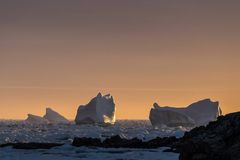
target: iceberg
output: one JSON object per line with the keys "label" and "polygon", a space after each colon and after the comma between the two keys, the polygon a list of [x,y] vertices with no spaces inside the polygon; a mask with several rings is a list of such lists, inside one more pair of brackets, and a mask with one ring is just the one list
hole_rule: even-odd
{"label": "iceberg", "polygon": [[156,103],[154,103],[153,107],[150,112],[149,117],[151,124],[155,127],[167,126],[172,127],[182,126],[187,127],[192,127],[196,126],[207,125],[210,121],[214,121],[216,120],[218,116],[222,115],[222,112],[220,107],[219,106],[219,102],[213,102],[209,99],[205,99],[194,103],[186,107],[179,108],[166,106],[165,107],[161,107]]}
{"label": "iceberg", "polygon": [[46,119],[42,117],[36,115],[30,114],[28,114],[28,116],[26,120],[25,121],[25,122],[35,124],[46,124],[50,122]]}
{"label": "iceberg", "polygon": [[40,124],[46,124],[50,123],[55,124],[70,123],[67,119],[55,111],[50,108],[46,108],[46,113],[43,117],[31,114],[28,114],[28,118],[25,120],[27,123]]}
{"label": "iceberg", "polygon": [[62,124],[69,123],[69,120],[68,120],[64,117],[55,111],[50,108],[46,108],[46,114],[42,117],[44,118],[50,122],[51,123],[55,123],[53,124],[60,123]]}
{"label": "iceberg", "polygon": [[84,105],[80,105],[77,111],[77,114],[75,120],[76,124],[114,124],[115,122],[115,112],[116,110],[114,102],[113,97],[109,94],[102,96],[102,94],[100,92],[97,96],[92,99],[91,100],[88,104]]}

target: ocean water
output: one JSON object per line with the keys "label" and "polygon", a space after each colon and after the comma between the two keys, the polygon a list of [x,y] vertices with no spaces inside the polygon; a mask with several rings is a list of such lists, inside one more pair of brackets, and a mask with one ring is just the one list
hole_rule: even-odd
{"label": "ocean water", "polygon": [[151,149],[135,149],[117,148],[119,149],[111,148],[100,148],[74,147],[70,145],[72,142],[74,137],[91,137],[104,139],[115,135],[119,135],[124,138],[130,139],[136,137],[146,141],[158,137],[172,136],[181,137],[188,128],[180,128],[182,127],[174,128],[165,127],[159,128],[153,128],[148,120],[143,120],[135,121],[133,120],[119,120],[114,125],[106,126],[88,125],[62,124],[53,124],[43,125],[29,124],[22,121],[0,121],[0,144],[3,144],[11,142],[46,142],[63,143],[66,145],[46,150],[17,150],[10,147],[0,148],[0,159],[7,160],[24,160],[33,159],[37,160],[54,159],[101,159],[122,160],[152,159],[178,159],[178,154],[164,152],[162,151],[167,148]]}
{"label": "ocean water", "polygon": [[43,150],[44,149],[38,150],[19,150],[13,149],[9,147],[3,148],[0,149],[0,159],[3,160],[80,160],[135,160],[177,160],[179,155],[175,153],[165,152],[162,151],[168,148],[150,149],[135,149],[117,148],[119,149],[111,148],[95,148],[77,147],[73,147],[69,145],[64,145],[64,146],[52,148],[53,149]]}

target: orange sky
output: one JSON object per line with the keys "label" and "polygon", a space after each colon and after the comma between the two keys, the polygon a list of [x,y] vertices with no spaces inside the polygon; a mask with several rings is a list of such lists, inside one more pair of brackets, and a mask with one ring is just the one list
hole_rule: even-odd
{"label": "orange sky", "polygon": [[239,1],[184,1],[157,1],[153,0],[147,1],[140,0],[134,1],[104,1],[93,0],[89,1],[65,1],[61,0],[48,2],[28,0],[24,1],[0,1],[0,118],[24,119],[28,113],[43,115],[48,105],[70,119],[74,119],[78,105],[85,104],[100,91],[104,93],[111,93],[114,97],[117,109],[117,119],[147,119],[152,103],[157,102],[161,105],[184,106],[201,99],[208,98],[219,101],[224,113],[240,111],[240,44],[240,18]]}

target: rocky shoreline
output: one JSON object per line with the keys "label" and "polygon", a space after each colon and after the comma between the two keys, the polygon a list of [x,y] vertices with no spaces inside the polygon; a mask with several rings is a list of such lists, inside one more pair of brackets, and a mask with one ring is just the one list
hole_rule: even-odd
{"label": "rocky shoreline", "polygon": [[166,151],[176,152],[180,154],[179,160],[240,160],[240,111],[235,113],[227,114],[228,115],[218,117],[217,121],[210,122],[207,126],[203,126],[197,127],[188,132],[185,133],[183,137],[178,139],[175,137],[166,137],[162,138],[158,137],[149,141],[145,142],[139,139],[135,138],[129,140],[121,138],[119,136],[115,136],[107,139],[102,142],[98,139],[86,138],[75,138],[72,144],[74,146],[92,146],[101,147],[128,148],[151,148],[166,147],[170,147],[171,149]]}
{"label": "rocky shoreline", "polygon": [[211,122],[205,127],[203,126],[192,129],[190,132],[186,132],[184,136],[180,138],[178,142],[173,145],[172,148],[176,148],[179,151],[180,155],[179,159],[182,160],[240,160],[240,111],[235,113],[231,113],[224,116],[218,117],[217,121]]}
{"label": "rocky shoreline", "polygon": [[[240,160],[240,112],[236,112],[223,116],[218,117],[217,121],[211,122],[206,126],[197,127],[188,132],[186,132],[182,138],[170,137],[157,138],[147,141],[143,141],[137,138],[130,139],[126,139],[122,138],[118,135],[108,138],[103,141],[97,138],[75,137],[71,145],[78,147],[82,146],[91,147],[118,148],[151,148],[168,147],[172,148],[165,151],[176,152],[180,154],[179,159],[182,160]],[[64,144],[52,143],[9,143],[1,145],[0,146],[1,147],[11,146],[16,149],[49,149],[54,147],[60,146]]]}
{"label": "rocky shoreline", "polygon": [[100,139],[96,138],[74,138],[72,145],[78,147],[82,146],[91,147],[89,146],[108,148],[152,148],[167,147],[171,147],[178,139],[175,137],[164,137],[162,138],[158,137],[149,141],[142,141],[142,140],[137,138],[129,139],[121,138],[118,134],[117,136],[113,136],[102,141]]}
{"label": "rocky shoreline", "polygon": [[170,137],[166,137],[162,138],[158,137],[149,141],[145,142],[139,139],[135,138],[129,140],[118,137],[120,136],[115,136],[107,139],[102,142],[98,139],[86,138],[75,138],[72,145],[77,146],[94,146],[98,147],[131,148],[149,148],[168,147],[172,148],[165,151],[176,152],[180,154],[179,159],[182,160],[240,160],[240,112],[236,112],[223,116],[218,117],[217,121],[211,122],[206,126],[197,127],[188,132],[186,132],[182,138]]}

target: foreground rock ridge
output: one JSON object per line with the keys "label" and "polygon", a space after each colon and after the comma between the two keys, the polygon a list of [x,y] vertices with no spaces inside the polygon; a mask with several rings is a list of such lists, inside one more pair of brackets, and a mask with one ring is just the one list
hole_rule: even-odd
{"label": "foreground rock ridge", "polygon": [[113,98],[110,94],[105,95],[103,96],[100,92],[97,96],[92,99],[91,99],[89,103],[85,105],[80,105],[77,111],[77,114],[75,120],[76,124],[97,124],[95,123],[104,124],[114,124],[115,122],[115,110],[116,110]]}
{"label": "foreground rock ridge", "polygon": [[137,138],[129,139],[121,138],[119,135],[108,138],[103,141],[97,138],[74,138],[72,145],[75,146],[90,146],[112,148],[149,148],[168,147],[172,147],[168,151],[180,153],[179,159],[182,160],[240,160],[240,112],[236,112],[223,116],[218,117],[217,121],[210,122],[207,126],[203,126],[197,127],[186,133],[183,137],[178,139],[175,137],[164,137],[162,138],[158,137],[149,141],[143,141]]}
{"label": "foreground rock ridge", "polygon": [[149,119],[154,127],[163,127],[161,126],[175,127],[179,126],[190,127],[205,125],[212,121],[216,120],[218,116],[222,115],[222,112],[219,106],[219,102],[213,102],[209,99],[205,99],[194,103],[186,107],[179,108],[166,106],[165,107],[161,107],[156,103],[154,103],[149,115]]}
{"label": "foreground rock ridge", "polygon": [[90,147],[94,146],[94,147],[113,148],[147,148],[145,149],[153,148],[166,147],[170,147],[174,144],[173,143],[177,141],[177,138],[173,136],[174,137],[164,137],[162,138],[158,137],[154,139],[147,141],[143,141],[140,139],[136,138],[128,139],[122,138],[118,135],[114,136],[113,136],[102,141],[98,138],[93,138],[79,137],[75,137],[72,144],[74,146],[79,147],[83,146]]}
{"label": "foreground rock ridge", "polygon": [[206,126],[201,126],[193,129],[189,132],[184,133],[186,134],[172,147],[178,148],[180,155],[180,160],[240,160],[240,111],[235,113],[231,113],[226,115],[227,116],[222,116],[218,117],[217,121],[211,122]]}

